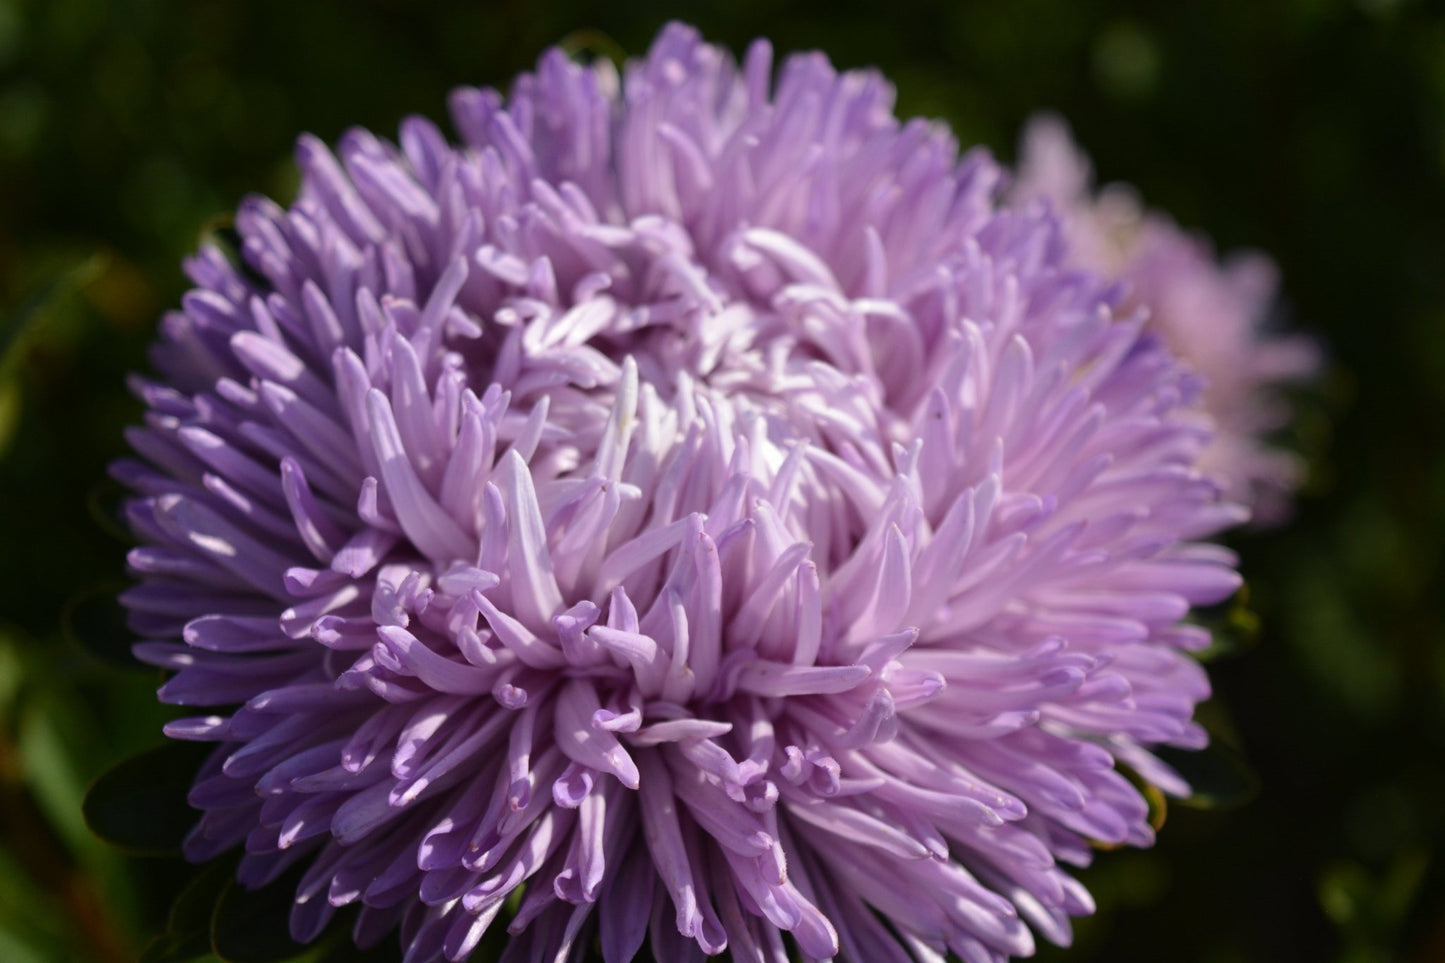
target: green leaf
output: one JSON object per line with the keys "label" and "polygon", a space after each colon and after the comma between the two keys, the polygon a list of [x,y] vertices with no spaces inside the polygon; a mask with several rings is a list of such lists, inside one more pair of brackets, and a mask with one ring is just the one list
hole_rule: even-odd
{"label": "green leaf", "polygon": [[21,414],[21,391],[17,380],[0,371],[0,455],[4,454],[9,447],[19,425]]}
{"label": "green leaf", "polygon": [[61,910],[51,892],[39,885],[27,867],[0,847],[0,959],[8,963],[35,960],[41,962],[74,957],[76,949],[72,929],[68,930]]}
{"label": "green leaf", "polygon": [[22,399],[20,373],[34,343],[44,335],[38,334],[44,321],[74,294],[88,284],[104,270],[107,258],[102,254],[93,254],[52,275],[14,311],[0,316],[0,456],[4,455],[13,439],[21,417]]}
{"label": "green leaf", "polygon": [[87,514],[98,529],[104,532],[119,543],[128,547],[135,544],[135,539],[122,521],[124,513],[124,504],[133,494],[120,483],[111,477],[101,477],[86,492]]}
{"label": "green leaf", "polygon": [[186,797],[197,769],[210,747],[191,743],[169,743],[123,761],[99,777],[85,797],[83,811],[86,822],[95,834],[117,846],[137,854],[170,855],[178,853],[184,836],[197,819],[197,812],[187,804]]}
{"label": "green leaf", "polygon": [[628,51],[605,31],[594,28],[584,28],[573,31],[562,38],[557,44],[573,58],[584,58],[588,56],[610,60],[614,65],[621,66],[628,58]]}
{"label": "green leaf", "polygon": [[103,271],[106,261],[106,255],[97,253],[85,257],[50,276],[37,290],[33,291],[17,309],[7,317],[0,317],[0,374],[9,374],[19,366],[25,342],[49,312],[61,302],[83,287]]}
{"label": "green leaf", "polygon": [[[333,937],[319,947],[313,963],[394,963],[398,956],[398,938],[394,932],[381,940],[377,945],[363,951],[356,946],[348,929],[339,927],[334,923],[328,927],[328,932],[338,930]],[[480,962],[498,959],[505,944],[506,933],[504,920],[497,920],[488,932],[479,946],[468,959]],[[488,940],[494,931],[501,931],[503,941],[491,940],[493,947],[489,949]]]}
{"label": "green leaf", "polygon": [[307,948],[292,939],[289,932],[288,919],[303,868],[298,867],[270,885],[257,890],[250,890],[230,879],[215,906],[210,928],[211,947],[217,956],[229,963],[278,963],[304,952]]}
{"label": "green leaf", "polygon": [[1260,783],[1257,775],[1239,752],[1216,740],[1201,750],[1193,751],[1167,747],[1156,747],[1151,750],[1156,756],[1176,770],[1191,786],[1193,794],[1179,802],[1183,805],[1203,809],[1231,809],[1247,803],[1257,795]]}
{"label": "green leaf", "polygon": [[67,600],[60,614],[61,629],[66,639],[107,664],[133,670],[140,666],[130,651],[136,635],[127,627],[124,611],[118,600],[118,595],[128,584],[117,580],[93,585],[79,592]]}
{"label": "green leaf", "polygon": [[1225,602],[1194,613],[1190,620],[1211,632],[1211,645],[1195,654],[1195,658],[1206,664],[1249,651],[1258,645],[1261,634],[1260,617],[1250,606],[1250,591],[1247,583]]}
{"label": "green leaf", "polygon": [[235,859],[218,859],[204,866],[179,893],[171,905],[166,931],[142,952],[141,963],[180,963],[211,955],[211,923],[219,899],[230,884],[235,872]]}
{"label": "green leaf", "polygon": [[46,951],[40,949],[27,942],[25,938],[0,923],[0,958],[10,963],[48,963],[52,958],[48,956]]}
{"label": "green leaf", "polygon": [[18,727],[17,746],[27,787],[49,823],[63,839],[71,852],[78,855],[93,849],[115,855],[101,846],[87,830],[77,804],[83,799],[89,774],[95,771],[86,762],[89,732],[84,724],[85,718],[72,694],[54,687],[36,687],[24,699]]}
{"label": "green leaf", "polygon": [[24,674],[24,656],[16,639],[8,633],[0,625],[0,719],[8,718],[21,687]]}

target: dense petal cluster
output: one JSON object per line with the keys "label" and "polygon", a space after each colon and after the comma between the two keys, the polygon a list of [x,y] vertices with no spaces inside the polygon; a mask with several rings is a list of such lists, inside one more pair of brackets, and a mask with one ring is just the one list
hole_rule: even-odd
{"label": "dense petal cluster", "polygon": [[1115,183],[1094,192],[1091,161],[1073,141],[1067,125],[1055,115],[1038,115],[1025,127],[1016,180],[1009,193],[1016,204],[1046,197],[1063,219],[1072,263],[1127,283],[1126,305],[1145,309],[1149,327],[1206,380],[1201,402],[1216,426],[1215,439],[1202,455],[1201,466],[1223,479],[1228,497],[1251,508],[1254,524],[1269,525],[1283,520],[1305,467],[1296,455],[1268,444],[1267,435],[1289,423],[1289,409],[1277,392],[1285,384],[1315,374],[1321,361],[1315,344],[1304,336],[1276,336],[1267,330],[1276,299],[1277,273],[1268,258],[1257,253],[1237,254],[1218,262],[1207,239],[1184,231],[1162,212],[1146,209],[1132,189]]}
{"label": "dense petal cluster", "polygon": [[154,359],[161,378],[135,383],[149,410],[116,473],[139,494],[129,507],[138,584],[125,595],[143,659],[173,672],[160,697],[206,713],[168,725],[169,736],[217,743],[189,797],[203,813],[185,848],[198,861],[244,846],[239,879],[254,886],[304,866],[290,923],[299,940],[314,939],[341,906],[356,905],[355,940],[368,946],[398,928],[407,960],[463,959],[491,925],[510,929],[509,960],[553,960],[597,944],[606,961],[630,960],[647,938],[658,960],[730,951],[737,960],[815,959],[996,961],[1033,952],[1034,932],[1061,943],[1092,901],[1064,867],[1088,862],[1092,843],[1148,845],[1147,805],[1125,770],[1174,792],[1186,790],[1148,748],[1202,744],[1192,711],[1209,686],[1188,651],[1209,641],[1184,615],[1236,589],[1230,553],[1198,542],[1242,515],[1194,465],[1210,431],[1193,406],[1198,381],[1121,309],[1117,285],[1070,266],[1059,224],[1047,209],[1002,209],[1000,168],[932,123],[894,119],[891,88],[875,73],[837,73],[820,54],[791,57],[774,73],[767,44],[755,44],[740,65],[678,25],[622,72],[549,53],[511,92],[459,90],[451,104],[460,147],[423,119],[407,120],[396,146],[352,130],[335,151],[303,138],[300,195],[289,209],[251,198],[237,215],[246,268],[207,248],[187,265],[197,287],[165,321]]}

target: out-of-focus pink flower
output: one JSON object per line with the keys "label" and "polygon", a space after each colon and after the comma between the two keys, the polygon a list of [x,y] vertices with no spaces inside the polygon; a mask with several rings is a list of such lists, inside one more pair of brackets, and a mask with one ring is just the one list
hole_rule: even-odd
{"label": "out-of-focus pink flower", "polygon": [[1269,258],[1257,253],[1237,253],[1219,261],[1207,237],[1183,230],[1164,213],[1146,208],[1132,188],[1114,183],[1094,190],[1092,165],[1060,117],[1040,114],[1027,124],[1009,197],[1017,205],[1046,197],[1063,220],[1072,262],[1126,283],[1125,303],[1148,310],[1147,326],[1206,380],[1201,406],[1215,422],[1215,438],[1202,457],[1202,466],[1224,480],[1231,498],[1251,508],[1254,524],[1267,525],[1283,520],[1305,467],[1296,455],[1269,444],[1268,435],[1288,424],[1290,412],[1278,389],[1315,373],[1321,362],[1316,344],[1306,337],[1277,335],[1269,328],[1277,292],[1277,272]]}

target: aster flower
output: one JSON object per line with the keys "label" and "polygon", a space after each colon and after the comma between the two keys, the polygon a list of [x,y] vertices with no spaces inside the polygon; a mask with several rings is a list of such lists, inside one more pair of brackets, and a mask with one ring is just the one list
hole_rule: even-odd
{"label": "aster flower", "polygon": [[769,46],[756,42],[740,65],[676,24],[621,74],[549,51],[510,94],[461,89],[451,100],[459,147],[423,119],[404,122],[397,147],[356,129],[332,152],[311,137],[300,141],[301,192],[290,209],[249,198],[236,218],[247,270],[206,248],[187,264],[196,287],[166,319],[153,359],[161,378],[135,384],[150,410],[115,473],[139,494],[129,507],[138,584],[125,595],[141,659],[171,671],[160,698],[203,713],[168,725],[171,738],[217,743],[188,797],[202,814],[184,849],[197,862],[241,846],[240,882],[255,887],[304,866],[290,921],[297,940],[315,939],[341,906],[358,906],[353,938],[366,947],[398,930],[406,960],[463,959],[491,926],[510,931],[507,960],[561,960],[597,944],[605,961],[630,960],[647,938],[655,958],[815,959],[996,961],[1033,952],[1035,933],[1062,944],[1092,901],[1066,867],[1088,863],[1092,844],[1150,844],[1147,805],[1127,773],[1177,793],[1188,789],[1149,749],[1204,743],[1191,712],[1209,685],[1188,652],[1209,639],[1181,618],[1238,586],[1229,552],[1197,541],[1242,517],[1194,464],[1210,433],[1192,407],[1199,383],[1120,305],[1118,285],[1073,267],[1051,212],[1000,209],[1001,169],[933,123],[894,119],[891,88],[873,72],[837,73],[820,54],[789,57],[773,82]]}
{"label": "aster flower", "polygon": [[1145,208],[1134,190],[1115,183],[1094,192],[1091,162],[1074,142],[1065,121],[1048,113],[1031,119],[1023,134],[1016,179],[1009,191],[1015,204],[1046,197],[1063,219],[1071,263],[1126,282],[1126,305],[1145,308],[1149,327],[1206,380],[1201,403],[1215,424],[1216,435],[1200,463],[1223,480],[1230,498],[1251,508],[1255,525],[1281,523],[1288,513],[1290,497],[1302,479],[1304,464],[1295,454],[1270,445],[1266,436],[1288,424],[1290,412],[1277,391],[1287,382],[1303,380],[1316,372],[1320,363],[1317,346],[1305,336],[1278,336],[1268,330],[1277,294],[1277,273],[1272,261],[1259,253],[1237,253],[1220,262],[1207,238],[1186,232],[1161,212]]}

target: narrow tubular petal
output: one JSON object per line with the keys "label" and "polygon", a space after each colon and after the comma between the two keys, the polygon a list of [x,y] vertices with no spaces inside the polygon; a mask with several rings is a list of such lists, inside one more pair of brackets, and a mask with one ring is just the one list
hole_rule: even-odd
{"label": "narrow tubular petal", "polygon": [[515,586],[512,602],[521,621],[529,625],[544,625],[563,607],[546,542],[547,536],[529,471],[521,456],[514,449],[503,456],[500,478],[507,496],[506,506],[509,523],[508,552],[508,568]]}
{"label": "narrow tubular petal", "polygon": [[467,558],[473,554],[469,540],[424,487],[406,453],[387,399],[378,389],[371,389],[366,396],[367,411],[372,431],[372,445],[389,497],[404,531],[415,544],[430,556],[443,559]]}
{"label": "narrow tubular petal", "polygon": [[564,753],[577,762],[603,772],[611,773],[630,789],[638,789],[640,777],[637,765],[613,734],[593,724],[593,718],[601,707],[594,687],[585,681],[575,680],[566,684],[557,698],[555,732],[558,744]]}
{"label": "narrow tubular petal", "polygon": [[643,759],[643,778],[640,784],[640,805],[643,833],[657,873],[670,895],[676,911],[677,931],[685,936],[694,936],[700,924],[700,912],[697,902],[696,883],[683,839],[683,829],[679,820],[678,803],[672,789],[671,780],[661,762],[647,754]]}

